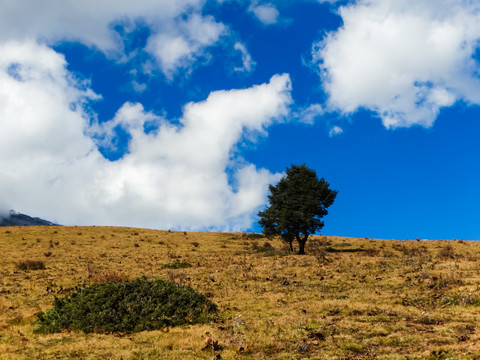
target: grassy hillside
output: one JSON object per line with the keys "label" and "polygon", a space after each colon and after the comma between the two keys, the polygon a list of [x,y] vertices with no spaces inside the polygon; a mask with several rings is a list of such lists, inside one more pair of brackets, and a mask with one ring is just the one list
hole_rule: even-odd
{"label": "grassy hillside", "polygon": [[[90,227],[13,227],[0,229],[0,359],[352,359],[480,359],[480,300],[480,243],[461,241],[395,241],[330,237],[319,237],[309,243],[306,256],[290,255],[280,241],[268,241],[260,236],[222,233],[187,233],[124,228]],[[152,279],[162,279],[188,285],[206,295],[219,306],[220,318],[219,322],[130,334],[85,334],[81,332],[65,332],[47,335],[33,333],[35,314],[50,309],[55,296],[61,297],[72,293],[76,286],[98,283],[108,280],[134,279],[143,276]],[[204,342],[208,337],[222,347],[215,351]]]}

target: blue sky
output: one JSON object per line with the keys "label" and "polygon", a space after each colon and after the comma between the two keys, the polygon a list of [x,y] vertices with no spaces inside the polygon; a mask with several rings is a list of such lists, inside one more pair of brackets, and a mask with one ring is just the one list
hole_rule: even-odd
{"label": "blue sky", "polygon": [[358,0],[354,1],[288,0],[160,0],[44,1],[31,0],[0,3],[0,212],[12,209],[68,225],[113,225],[186,230],[259,231],[255,215],[266,203],[268,185],[277,181],[289,165],[305,163],[340,192],[326,219],[323,234],[379,238],[479,239],[480,167],[479,125],[480,83],[479,74],[480,2],[459,0]]}

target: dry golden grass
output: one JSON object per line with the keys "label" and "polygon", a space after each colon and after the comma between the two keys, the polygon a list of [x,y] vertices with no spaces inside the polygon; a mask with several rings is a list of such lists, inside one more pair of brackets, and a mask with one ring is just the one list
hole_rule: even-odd
{"label": "dry golden grass", "polygon": [[[212,359],[219,355],[223,359],[480,359],[480,332],[478,320],[480,313],[480,243],[459,241],[394,241],[332,237],[316,238],[308,244],[305,257],[284,253],[282,243],[240,234],[218,233],[190,233],[102,227],[17,227],[0,229],[0,359]],[[78,285],[137,278],[141,276],[165,279],[188,285],[210,297],[220,308],[220,322],[132,334],[86,334],[77,332],[43,335],[33,333],[35,314],[50,308],[55,295],[59,297],[70,294]],[[204,350],[207,334],[222,346],[220,351]],[[20,265],[28,261],[44,262],[45,269],[31,270]],[[174,269],[163,265],[184,261],[193,267]]]}

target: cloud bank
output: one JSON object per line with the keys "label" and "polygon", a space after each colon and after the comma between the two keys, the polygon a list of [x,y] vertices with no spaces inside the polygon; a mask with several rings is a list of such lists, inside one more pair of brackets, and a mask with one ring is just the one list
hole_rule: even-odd
{"label": "cloud bank", "polygon": [[[264,203],[268,184],[275,180],[277,176],[241,160],[235,147],[250,132],[262,133],[267,126],[288,116],[291,86],[289,75],[276,75],[267,83],[245,89],[213,92],[202,102],[187,104],[177,126],[166,119],[144,110],[140,103],[125,103],[112,120],[99,124],[95,122],[86,104],[97,97],[89,88],[89,84],[81,82],[67,71],[65,58],[46,46],[33,42],[5,42],[0,47],[0,164],[0,197],[3,203],[12,204],[16,209],[65,224],[96,224],[125,225],[158,228],[240,230],[250,227],[255,210]],[[98,151],[98,145],[107,146],[114,140],[116,126],[124,129],[131,137],[127,153],[121,159],[112,162],[104,158]]]}
{"label": "cloud bank", "polygon": [[[227,26],[217,22],[210,16],[200,15],[205,0],[138,0],[134,2],[127,0],[78,1],[74,0],[48,0],[40,2],[36,0],[0,2],[0,42],[38,40],[49,45],[56,44],[63,41],[78,42],[97,49],[118,60],[127,61],[143,52],[150,55],[154,63],[170,81],[177,72],[188,72],[198,59],[208,59],[209,53],[208,48],[216,45],[227,31]],[[124,49],[124,41],[141,26],[147,26],[149,34],[145,48]],[[29,10],[35,16],[25,16],[25,8]],[[118,32],[116,26],[122,27]]]}
{"label": "cloud bank", "polygon": [[423,1],[409,0],[402,1],[390,0],[360,0],[340,8],[339,13],[343,21],[343,26],[330,34],[322,41],[314,44],[313,57],[323,81],[323,86],[328,96],[328,104],[331,109],[347,114],[363,108],[376,112],[387,128],[407,127],[417,125],[428,127],[433,124],[442,107],[447,107],[461,101],[471,104],[480,104],[479,64],[475,53],[480,40],[480,5],[477,1],[457,0],[427,0]]}

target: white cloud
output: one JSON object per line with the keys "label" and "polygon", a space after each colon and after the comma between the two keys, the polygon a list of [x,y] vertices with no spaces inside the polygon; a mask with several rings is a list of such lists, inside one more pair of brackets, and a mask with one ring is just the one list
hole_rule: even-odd
{"label": "white cloud", "polygon": [[329,136],[332,137],[339,135],[343,133],[343,129],[341,127],[337,126],[333,126],[330,130],[329,132]]}
{"label": "white cloud", "polygon": [[[0,1],[0,42],[13,41],[39,40],[51,44],[66,41],[77,41],[97,48],[112,57],[125,60],[138,53],[140,49],[133,49],[133,54],[123,54],[122,36],[112,29],[115,24],[124,25],[127,34],[135,29],[139,22],[148,26],[151,32],[146,51],[150,52],[158,62],[160,68],[169,79],[180,69],[188,71],[198,57],[205,57],[207,48],[215,44],[226,30],[225,25],[215,22],[211,16],[200,16],[205,0],[138,0],[134,2],[127,0],[104,0],[100,1],[88,0],[79,1],[75,0],[47,0],[43,1],[33,0],[24,0],[20,1]],[[30,13],[25,16],[25,9]]]}
{"label": "white cloud", "polygon": [[[145,111],[141,104],[126,103],[119,110],[114,119],[106,123],[91,126],[85,101],[96,97],[88,88],[88,84],[79,83],[67,70],[64,58],[49,48],[32,42],[25,43],[9,42],[0,47],[0,192],[1,202],[21,211],[65,224],[99,224],[168,228],[240,230],[250,227],[256,211],[264,202],[268,185],[278,177],[265,170],[243,162],[235,151],[235,145],[243,139],[245,132],[262,131],[273,122],[287,116],[291,102],[289,75],[274,76],[268,83],[245,89],[213,92],[202,102],[186,104],[179,126],[173,125],[161,117]],[[130,134],[129,152],[117,161],[110,162],[101,155],[91,137],[94,132],[106,147],[113,139],[112,129],[119,125]],[[156,124],[157,130],[145,133],[145,124]]]}
{"label": "white cloud", "polygon": [[[168,21],[190,9],[199,9],[203,4],[204,0],[138,0],[134,2],[127,0],[104,0],[100,1],[90,0],[79,1],[75,0],[46,0],[42,1],[34,0],[23,0],[21,1],[6,1],[0,2],[0,12],[1,16],[0,29],[0,41],[13,40],[44,39],[48,41],[71,40],[78,41],[88,45],[93,45],[104,51],[117,49],[119,43],[109,25],[115,22],[143,18],[150,22],[154,20],[161,21]],[[29,13],[25,14],[26,8]]]}
{"label": "white cloud", "polygon": [[206,48],[215,44],[226,31],[226,27],[222,24],[217,22],[210,16],[202,17],[196,13],[185,20],[181,19],[176,21],[175,24],[167,29],[161,29],[157,34],[153,35],[149,38],[146,50],[155,56],[164,74],[170,79],[181,68],[186,69],[190,68],[195,61],[200,57],[204,56]]}
{"label": "white cloud", "polygon": [[442,107],[448,107],[461,100],[474,104],[480,104],[479,64],[473,57],[480,39],[480,3],[464,0],[428,0],[424,1],[408,0],[403,1],[389,0],[360,0],[355,3],[340,8],[339,13],[343,20],[343,26],[327,36],[325,40],[314,45],[314,61],[318,64],[324,87],[329,97],[329,108],[350,114],[360,108],[365,108],[376,112],[387,128],[406,127],[417,124],[427,127],[432,125]]}
{"label": "white cloud", "polygon": [[143,93],[147,88],[147,84],[143,83],[140,83],[135,80],[133,80],[132,83],[132,87],[135,92],[139,93]]}
{"label": "white cloud", "polygon": [[257,18],[260,21],[264,24],[267,25],[275,24],[278,20],[279,12],[274,5],[270,3],[259,5],[257,1],[253,1],[249,9]]}
{"label": "white cloud", "polygon": [[298,121],[308,124],[314,124],[315,120],[326,112],[321,104],[311,104],[306,108],[301,111],[297,114]]}
{"label": "white cloud", "polygon": [[240,52],[242,56],[242,67],[236,67],[235,66],[234,71],[245,72],[249,72],[253,71],[254,66],[255,67],[256,63],[252,58],[250,54],[246,48],[245,45],[237,41],[234,45],[234,49]]}

